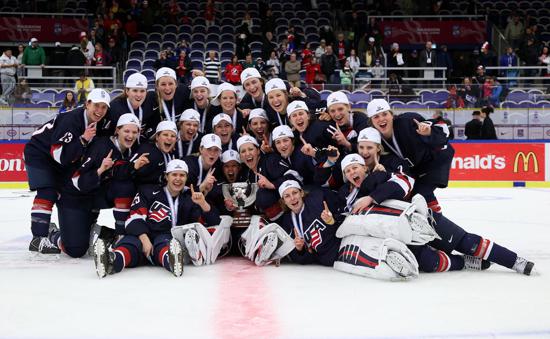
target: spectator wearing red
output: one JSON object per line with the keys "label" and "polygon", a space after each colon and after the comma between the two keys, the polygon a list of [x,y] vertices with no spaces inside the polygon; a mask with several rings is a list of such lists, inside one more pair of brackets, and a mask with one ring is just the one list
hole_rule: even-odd
{"label": "spectator wearing red", "polygon": [[139,34],[137,22],[133,17],[132,15],[128,14],[127,17],[127,21],[124,25],[124,30],[126,31],[127,35],[130,39],[132,41],[136,40],[138,37],[138,32]]}
{"label": "spectator wearing red", "polygon": [[317,58],[312,57],[311,62],[306,68],[306,75],[305,80],[308,85],[318,90],[322,90],[322,83],[326,81],[325,77],[321,70],[320,64],[317,62]]}
{"label": "spectator wearing red", "polygon": [[308,68],[307,67],[311,62],[312,56],[313,58],[313,53],[311,49],[311,44],[308,42],[303,50],[301,54],[302,60],[302,68],[304,69]]}
{"label": "spectator wearing red", "polygon": [[465,104],[463,99],[458,93],[457,88],[455,85],[451,85],[449,89],[449,95],[447,99],[445,104],[445,108],[464,108]]}
{"label": "spectator wearing red", "polygon": [[209,27],[215,24],[215,8],[214,1],[212,0],[208,0],[205,9],[204,17],[206,21],[206,26]]}
{"label": "spectator wearing red", "polygon": [[178,79],[179,83],[182,84],[187,85],[191,68],[191,62],[189,58],[185,49],[181,49],[178,58],[178,60],[176,68],[176,72]]}
{"label": "spectator wearing red", "polygon": [[225,71],[225,75],[226,81],[234,85],[239,85],[240,83],[240,74],[242,73],[243,69],[242,65],[240,64],[236,55],[233,55],[230,63],[226,65]]}
{"label": "spectator wearing red", "polygon": [[349,55],[349,50],[350,50],[348,42],[346,41],[343,33],[339,33],[338,38],[335,44],[335,50],[338,61],[340,65],[340,68],[343,68],[344,66],[347,55]]}

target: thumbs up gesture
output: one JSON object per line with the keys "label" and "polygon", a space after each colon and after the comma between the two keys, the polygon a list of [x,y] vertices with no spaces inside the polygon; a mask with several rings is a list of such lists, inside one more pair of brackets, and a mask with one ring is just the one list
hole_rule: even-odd
{"label": "thumbs up gesture", "polygon": [[333,225],[335,222],[333,215],[330,211],[330,210],[326,201],[323,201],[324,208],[321,214],[321,219],[328,225]]}

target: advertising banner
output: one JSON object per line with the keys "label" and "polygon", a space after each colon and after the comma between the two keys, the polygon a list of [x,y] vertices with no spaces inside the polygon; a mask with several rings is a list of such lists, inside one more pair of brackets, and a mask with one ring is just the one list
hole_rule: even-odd
{"label": "advertising banner", "polygon": [[453,161],[449,180],[486,181],[544,181],[546,168],[548,161],[545,154],[545,143],[453,143],[456,152]]}
{"label": "advertising banner", "polygon": [[23,151],[25,144],[23,143],[0,143],[0,182],[27,182],[27,177],[23,157]]}
{"label": "advertising banner", "polygon": [[447,21],[426,21],[420,20],[408,21],[385,21],[380,22],[381,30],[384,35],[384,44],[389,45],[395,42],[405,45],[424,45],[428,40],[438,44],[457,45],[462,45],[469,44],[480,45],[487,40],[487,23],[483,21],[457,20]]}
{"label": "advertising banner", "polygon": [[39,43],[44,42],[53,43],[58,41],[64,43],[79,43],[79,34],[83,31],[88,31],[88,20],[81,18],[46,18],[26,17],[22,18],[18,17],[0,17],[0,41],[27,42],[34,37],[38,39]]}

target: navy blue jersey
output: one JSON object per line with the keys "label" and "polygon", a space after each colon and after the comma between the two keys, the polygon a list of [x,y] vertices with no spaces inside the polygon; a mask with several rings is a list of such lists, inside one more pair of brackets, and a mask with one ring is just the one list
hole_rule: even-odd
{"label": "navy blue jersey", "polygon": [[260,101],[256,101],[250,94],[246,93],[245,93],[238,106],[241,109],[249,109],[251,110],[257,108],[261,108],[265,110],[269,107],[270,107],[267,99],[267,95],[266,94],[262,95],[262,97]]}
{"label": "navy blue jersey", "polygon": [[[200,156],[189,156],[182,159],[186,162],[189,171],[188,173],[187,186],[193,185],[197,188],[204,180],[208,174],[209,170],[204,168],[200,159]],[[221,168],[221,164],[219,160],[214,164],[213,168],[215,168],[214,175],[217,180],[221,180],[222,173]]]}
{"label": "navy blue jersey", "polygon": [[149,153],[148,157],[149,163],[143,166],[135,172],[136,183],[139,185],[148,184],[160,184],[164,182],[164,176],[167,163],[175,158],[173,153],[163,153],[154,143],[148,142],[140,144],[133,158],[136,159],[144,153]]}
{"label": "navy blue jersey", "polygon": [[153,91],[147,93],[146,101],[152,102],[152,116],[153,116],[160,121],[169,120],[173,121],[177,123],[180,116],[183,112],[185,108],[189,107],[190,97],[190,91],[188,87],[184,86],[177,86],[175,94],[172,100],[166,101],[159,99],[157,93]]}
{"label": "navy blue jersey", "polygon": [[439,187],[446,187],[448,183],[449,174],[451,163],[454,153],[454,149],[447,143],[447,135],[443,127],[436,124],[432,125],[431,136],[422,136],[417,133],[417,126],[413,119],[420,121],[426,120],[418,114],[414,113],[406,113],[394,117],[393,125],[394,133],[394,138],[387,140],[383,139],[382,142],[385,150],[400,157],[409,163],[412,175],[416,178],[422,177],[423,181],[432,183]]}
{"label": "navy blue jersey", "polygon": [[315,169],[314,160],[310,157],[302,153],[299,148],[295,147],[295,148],[291,155],[287,158],[282,157],[277,153],[275,153],[268,165],[268,168],[282,168],[278,171],[284,171],[284,176],[293,176],[304,185],[308,185],[314,182],[312,174]]}
{"label": "navy blue jersey", "polygon": [[[133,153],[131,149],[121,153],[114,138],[115,137],[99,137],[86,151],[82,164],[78,170],[76,170],[64,191],[74,194],[91,194],[98,190],[100,186],[108,184],[112,180],[122,181],[131,180],[134,170],[131,160]],[[100,177],[97,172],[100,167],[104,158],[108,155],[111,150],[112,152],[111,157],[114,163],[113,167],[103,172]]]}
{"label": "navy blue jersey", "polygon": [[53,158],[56,163],[63,167],[73,167],[78,165],[88,144],[80,138],[89,124],[85,109],[81,107],[68,112],[60,114],[55,118],[46,123],[33,133],[30,141],[26,144],[25,149],[26,161],[37,167],[46,166],[50,166],[49,162],[41,163],[40,160],[49,157]]}
{"label": "navy blue jersey", "polygon": [[171,204],[168,199],[172,199],[172,203],[177,212],[176,225],[183,225],[195,222],[200,222],[208,226],[214,226],[219,224],[220,220],[217,210],[212,205],[209,212],[203,212],[199,206],[192,202],[190,190],[186,190],[179,195],[176,199],[167,194],[165,188],[161,186],[142,186],[132,202],[130,215],[126,222],[126,234],[137,236],[144,234],[154,234],[170,232],[172,225],[173,214],[170,207]]}
{"label": "navy blue jersey", "polygon": [[161,120],[159,114],[153,111],[154,99],[153,95],[147,95],[139,108],[134,110],[126,97],[122,96],[117,97],[111,101],[109,109],[105,118],[105,122],[102,127],[101,135],[105,135],[109,136],[113,135],[119,118],[122,115],[126,113],[134,113],[139,118],[141,125],[141,130],[142,142],[147,139],[148,139],[155,133],[156,127]]}
{"label": "navy blue jersey", "polygon": [[222,149],[221,153],[222,153],[228,150],[233,150],[237,152],[238,152],[237,145],[237,141],[239,137],[239,135],[234,133],[234,135],[233,133],[229,142],[225,144],[224,145],[222,141]]}
{"label": "navy blue jersey", "polygon": [[294,249],[289,255],[292,260],[298,263],[303,264],[319,263],[323,265],[330,266],[333,264],[337,257],[340,241],[335,235],[341,220],[336,220],[335,224],[331,225],[327,225],[321,218],[321,214],[324,208],[323,201],[326,201],[329,208],[335,216],[338,209],[338,199],[335,193],[326,189],[322,189],[310,192],[304,199],[304,205],[302,210],[298,215],[291,211],[285,212],[282,218],[281,226],[294,240],[295,236],[294,228],[297,228],[301,236],[305,241],[307,249],[300,251]]}
{"label": "navy blue jersey", "polygon": [[[235,109],[233,113],[231,114],[226,113],[232,118],[233,132],[233,136],[238,136],[242,133],[242,129],[247,123],[242,114],[239,110]],[[213,133],[212,122],[215,116],[221,113],[225,113],[221,107],[222,106],[211,106],[209,113],[206,117],[205,124],[205,133]]]}
{"label": "navy blue jersey", "polygon": [[369,120],[366,114],[362,112],[350,112],[350,125],[346,128],[341,128],[342,132],[346,138],[352,145],[351,153],[355,153],[357,150],[357,139],[360,131],[368,127],[369,127]]}
{"label": "navy blue jersey", "polygon": [[[302,90],[306,96],[305,98],[289,98],[289,103],[295,100],[299,100],[304,102],[308,108],[310,112],[316,112],[317,109],[323,105],[323,101],[322,101],[318,92],[313,89],[306,88]],[[289,125],[289,120],[285,110],[284,114],[277,113],[269,104],[269,107],[265,109],[271,126],[271,130],[278,126],[283,125]]]}
{"label": "navy blue jersey", "polygon": [[209,104],[204,108],[199,108],[193,100],[190,100],[184,108],[184,110],[191,108],[197,111],[200,116],[199,131],[204,134],[211,133],[212,127],[211,125],[213,117],[217,114],[215,110],[216,106]]}
{"label": "navy blue jersey", "polygon": [[[309,124],[306,130],[302,133],[297,133],[297,136],[301,135],[304,140],[305,140],[313,146],[319,149],[325,148],[329,145],[337,146],[336,141],[332,137],[333,133],[332,132],[335,128],[333,122],[329,122],[318,120],[310,120]],[[297,138],[296,140],[300,141],[299,147],[303,146],[301,143],[301,139]]]}
{"label": "navy blue jersey", "polygon": [[192,140],[188,141],[181,140],[181,137],[178,137],[178,141],[177,141],[175,150],[174,151],[176,158],[181,159],[187,156],[194,155],[199,153],[201,139],[204,134],[198,132]]}

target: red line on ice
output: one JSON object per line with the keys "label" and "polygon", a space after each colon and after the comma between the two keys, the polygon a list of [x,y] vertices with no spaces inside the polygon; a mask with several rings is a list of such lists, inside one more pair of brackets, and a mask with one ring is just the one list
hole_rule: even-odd
{"label": "red line on ice", "polygon": [[265,268],[255,266],[252,262],[242,258],[223,258],[216,264],[220,266],[221,272],[218,279],[219,283],[217,295],[218,303],[214,313],[214,318],[212,322],[216,326],[214,330],[216,338],[271,338],[280,336],[278,320],[275,313],[275,306],[272,302],[270,288],[265,276]]}

